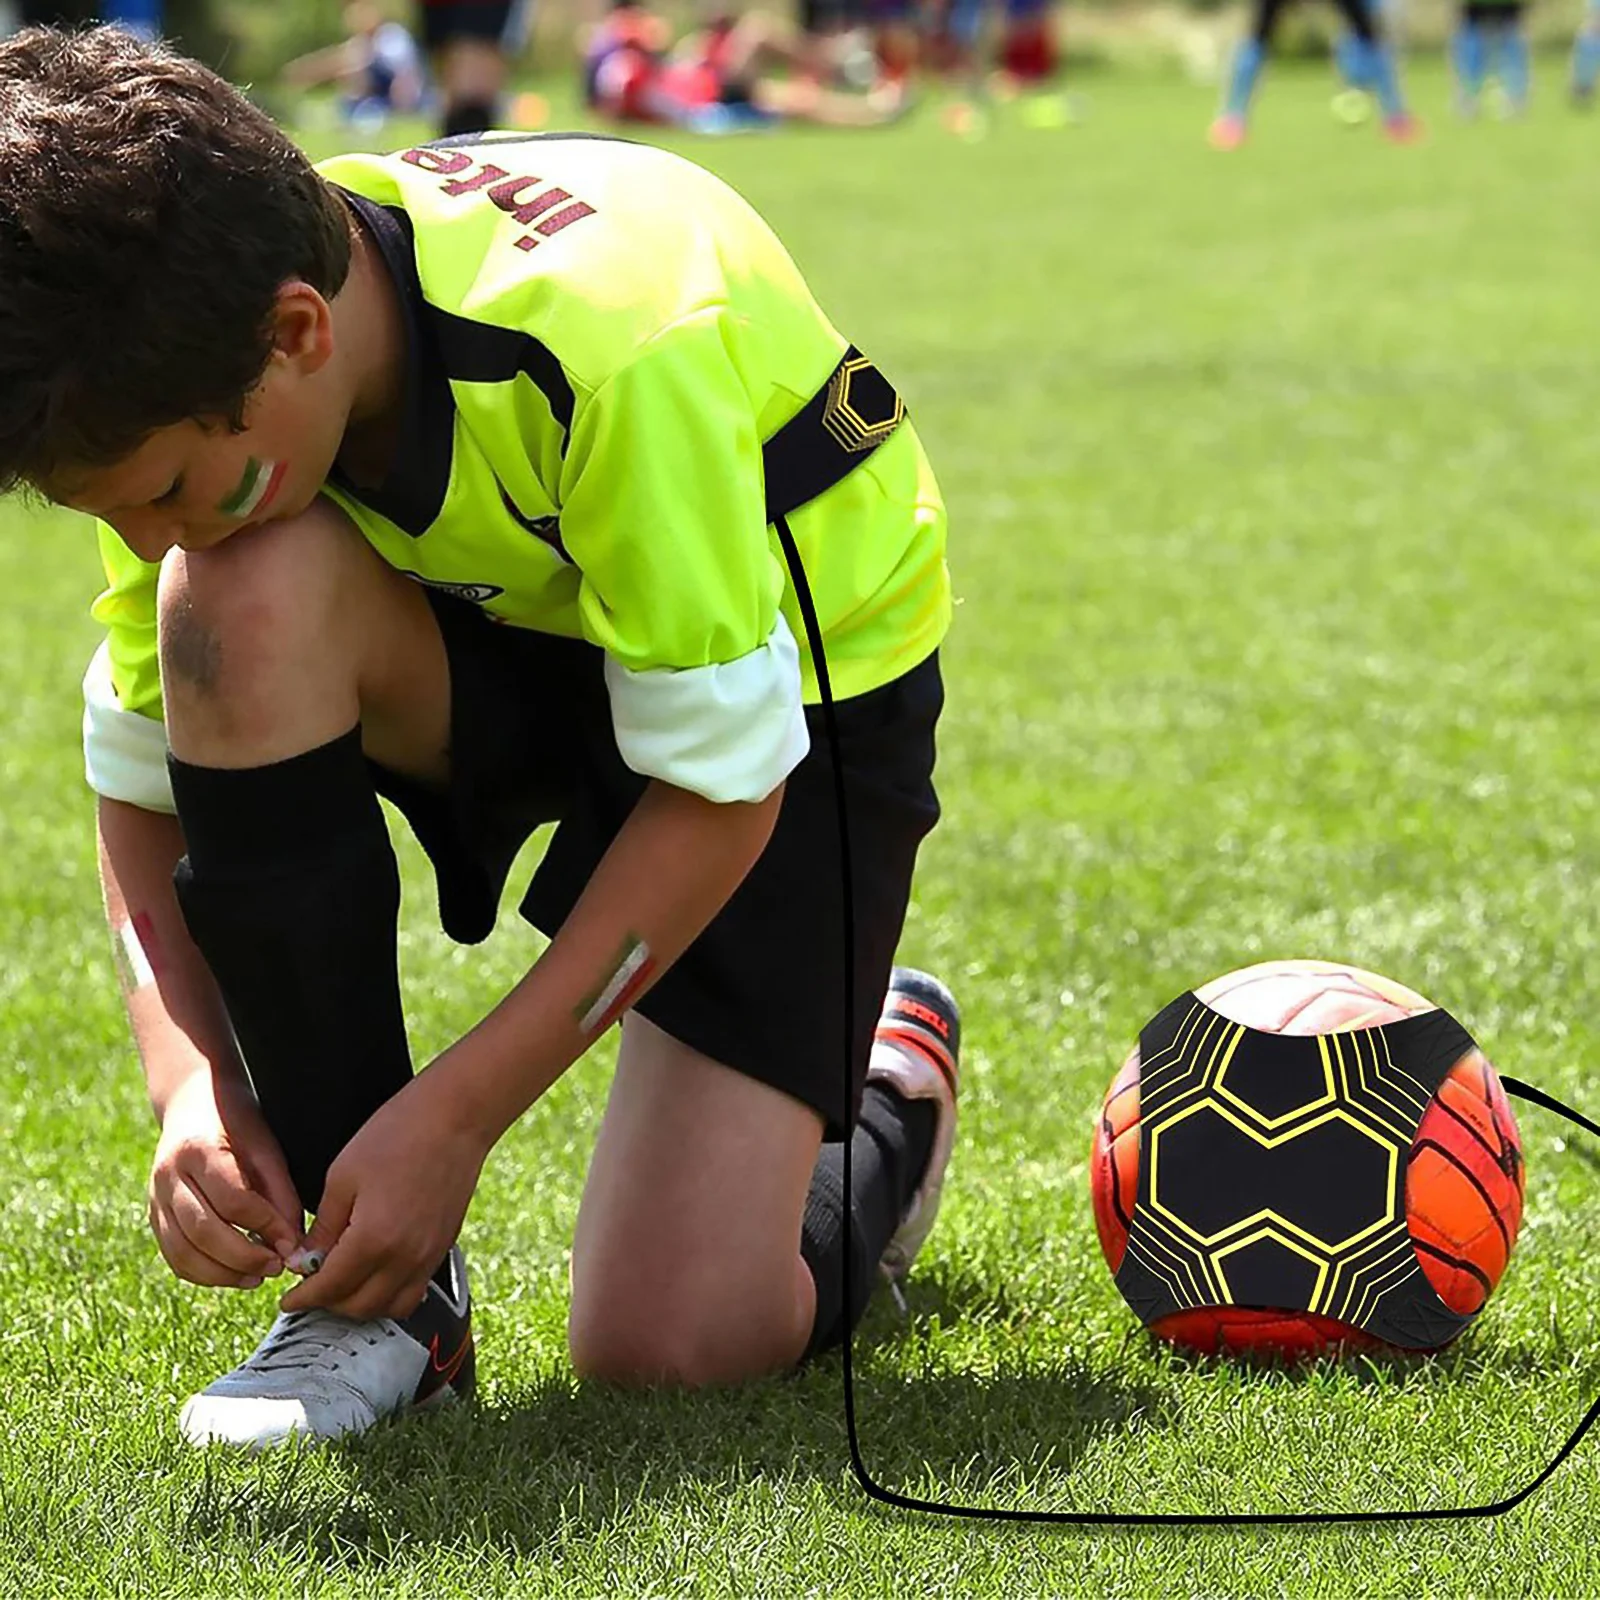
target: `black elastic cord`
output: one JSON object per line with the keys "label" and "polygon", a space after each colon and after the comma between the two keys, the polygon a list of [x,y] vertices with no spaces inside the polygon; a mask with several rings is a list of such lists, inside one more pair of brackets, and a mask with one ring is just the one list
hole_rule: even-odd
{"label": "black elastic cord", "polygon": [[[1099,1512],[1073,1513],[959,1505],[906,1495],[880,1485],[867,1470],[861,1451],[857,1425],[853,1371],[853,1328],[846,1326],[841,1347],[846,1429],[851,1468],[863,1491],[882,1504],[930,1514],[1001,1522],[1090,1526],[1157,1526],[1232,1527],[1329,1524],[1429,1522],[1497,1517],[1527,1500],[1551,1477],[1600,1418],[1600,1400],[1596,1400],[1550,1462],[1520,1490],[1489,1503],[1467,1507],[1328,1512],[1170,1514]],[[843,907],[844,1003],[843,1021],[845,1105],[850,1105],[853,1092],[854,918],[847,800],[839,734],[821,631],[804,566],[784,515],[773,518],[793,583],[819,687],[825,731],[833,769],[839,828]],[[1560,1115],[1600,1138],[1600,1126],[1546,1093],[1508,1076],[1499,1079],[1506,1092]],[[853,1283],[852,1249],[841,1251],[844,1305],[850,1306]],[[853,1192],[850,1138],[845,1137],[842,1174],[847,1209]]]}
{"label": "black elastic cord", "polygon": [[[844,1106],[849,1107],[853,1100],[853,1025],[855,1000],[853,879],[842,749],[820,625],[802,560],[784,515],[773,518],[793,583],[820,692],[825,733],[833,769],[839,836],[843,914],[843,1030]],[[842,1344],[846,1429],[852,1469],[867,1494],[894,1503],[870,1476],[862,1459],[856,1422],[853,1379],[853,1329],[847,1315]],[[848,1127],[843,1140],[842,1180],[847,1224],[853,1199],[852,1140]],[[842,1252],[843,1307],[853,1305],[853,1250],[847,1246]]]}
{"label": "black elastic cord", "polygon": [[1577,1112],[1552,1096],[1515,1078],[1501,1074],[1500,1083],[1507,1093],[1528,1101],[1565,1118],[1584,1128],[1588,1132],[1600,1138],[1600,1125]]}

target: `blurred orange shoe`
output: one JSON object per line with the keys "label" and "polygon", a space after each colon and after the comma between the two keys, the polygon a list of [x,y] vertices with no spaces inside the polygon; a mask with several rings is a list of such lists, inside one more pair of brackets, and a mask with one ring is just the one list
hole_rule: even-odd
{"label": "blurred orange shoe", "polygon": [[1384,137],[1396,144],[1413,144],[1421,141],[1425,134],[1424,126],[1418,118],[1409,113],[1403,113],[1396,116],[1385,118],[1383,126]]}
{"label": "blurred orange shoe", "polygon": [[947,131],[963,139],[974,142],[983,139],[988,131],[988,115],[980,106],[965,100],[948,103],[941,111],[940,119],[943,126]]}
{"label": "blurred orange shoe", "polygon": [[520,130],[532,131],[544,128],[548,124],[550,108],[544,96],[535,92],[529,91],[515,95],[511,100],[509,110],[511,125]]}
{"label": "blurred orange shoe", "polygon": [[1232,151],[1237,149],[1246,141],[1247,125],[1244,118],[1235,114],[1224,114],[1217,117],[1210,127],[1207,140],[1213,148],[1222,151]]}

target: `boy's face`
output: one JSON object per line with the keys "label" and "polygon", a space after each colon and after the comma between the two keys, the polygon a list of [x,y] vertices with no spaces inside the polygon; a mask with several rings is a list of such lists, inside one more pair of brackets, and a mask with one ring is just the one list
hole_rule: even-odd
{"label": "boy's face", "polygon": [[290,326],[283,328],[264,375],[244,407],[244,429],[236,434],[220,423],[182,422],[155,431],[127,459],[78,476],[53,499],[106,521],[138,557],[154,563],[176,546],[190,552],[207,549],[243,528],[301,512],[311,503],[327,476],[340,444],[349,408],[329,367],[332,344],[321,296],[323,327],[316,327],[316,307],[294,308]]}

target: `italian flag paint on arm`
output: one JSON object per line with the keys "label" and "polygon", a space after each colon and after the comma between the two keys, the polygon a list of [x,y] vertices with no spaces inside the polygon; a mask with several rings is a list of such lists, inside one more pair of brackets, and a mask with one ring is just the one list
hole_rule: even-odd
{"label": "italian flag paint on arm", "polygon": [[580,1030],[586,1038],[597,1037],[625,1012],[654,975],[656,964],[645,942],[631,933],[614,960],[612,973],[599,990],[586,998],[576,1013]]}
{"label": "italian flag paint on arm", "polygon": [[264,461],[251,456],[247,462],[242,478],[232,493],[219,503],[218,510],[229,517],[246,518],[255,512],[277,492],[288,463]]}

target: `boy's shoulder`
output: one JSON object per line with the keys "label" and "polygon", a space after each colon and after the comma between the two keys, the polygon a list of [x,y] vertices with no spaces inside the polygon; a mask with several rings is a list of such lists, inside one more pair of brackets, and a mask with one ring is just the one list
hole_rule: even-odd
{"label": "boy's shoulder", "polygon": [[626,146],[599,152],[557,150],[575,141],[541,141],[538,136],[491,135],[417,145],[389,154],[345,154],[319,162],[317,170],[340,187],[376,202],[403,209],[418,230],[441,231],[462,241],[481,234],[486,242],[504,233],[511,245],[527,254],[577,221],[599,214],[596,205],[564,188],[552,171],[557,169],[570,180],[580,172],[591,192],[603,186],[608,171],[636,164]]}
{"label": "boy's shoulder", "polygon": [[720,179],[682,157],[654,147],[592,135],[490,135],[418,145],[387,155],[343,155],[318,164],[321,175],[353,197],[358,213],[388,230],[391,267],[401,266],[425,303],[446,318],[514,329],[547,342],[579,385],[595,388],[668,329],[710,307],[727,306],[742,321],[758,323],[781,339],[786,326],[809,343],[826,324],[788,253],[756,211]]}
{"label": "boy's shoulder", "polygon": [[386,155],[341,155],[318,163],[318,172],[338,186],[377,203],[402,209],[418,239],[418,251],[462,255],[512,252],[504,263],[549,275],[595,266],[597,257],[616,255],[620,243],[643,282],[663,277],[663,267],[682,266],[687,247],[714,238],[718,246],[757,255],[783,249],[759,214],[722,180],[681,156],[652,146],[593,134],[490,134],[414,146]]}

